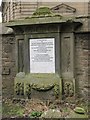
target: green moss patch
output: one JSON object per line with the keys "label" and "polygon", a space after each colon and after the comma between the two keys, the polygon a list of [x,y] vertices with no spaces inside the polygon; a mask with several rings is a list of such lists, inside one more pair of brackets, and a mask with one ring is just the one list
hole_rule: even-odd
{"label": "green moss patch", "polygon": [[44,87],[49,85],[50,86],[54,86],[52,85],[58,84],[58,83],[60,79],[60,77],[56,74],[30,74],[26,76],[26,78],[28,81],[29,82],[32,84],[37,84],[37,86],[44,86]]}
{"label": "green moss patch", "polygon": [[74,110],[75,112],[81,114],[85,114],[85,110],[84,109],[80,107],[76,107]]}
{"label": "green moss patch", "polygon": [[26,84],[31,84],[29,85],[33,87],[32,88],[40,89],[41,87],[41,90],[48,89],[52,87],[57,84],[58,85],[59,85],[60,77],[56,74],[29,74],[22,78],[22,74],[20,72],[21,76],[20,78],[20,75],[17,75],[17,77],[15,79],[16,84],[18,82],[20,82]]}
{"label": "green moss patch", "polygon": [[45,7],[41,7],[37,9],[33,14],[33,16],[38,16],[43,15],[43,16],[47,15],[51,15],[52,13],[50,9],[51,8]]}
{"label": "green moss patch", "polygon": [[66,118],[77,118],[75,119],[80,118],[85,118],[85,120],[86,120],[86,117],[88,120],[88,115],[86,114],[79,114],[73,111],[70,111],[70,113],[68,117]]}

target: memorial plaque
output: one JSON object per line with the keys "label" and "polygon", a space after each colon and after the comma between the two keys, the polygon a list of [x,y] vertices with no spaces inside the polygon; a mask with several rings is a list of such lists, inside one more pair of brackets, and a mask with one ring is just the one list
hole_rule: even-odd
{"label": "memorial plaque", "polygon": [[55,39],[53,38],[44,38],[40,39],[30,39],[30,73],[55,73]]}

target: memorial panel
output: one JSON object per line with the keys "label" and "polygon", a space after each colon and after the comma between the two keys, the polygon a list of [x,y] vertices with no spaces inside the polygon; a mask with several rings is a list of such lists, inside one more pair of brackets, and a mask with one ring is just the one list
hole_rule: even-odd
{"label": "memorial panel", "polygon": [[55,39],[53,38],[44,38],[40,39],[30,39],[30,73],[55,73]]}

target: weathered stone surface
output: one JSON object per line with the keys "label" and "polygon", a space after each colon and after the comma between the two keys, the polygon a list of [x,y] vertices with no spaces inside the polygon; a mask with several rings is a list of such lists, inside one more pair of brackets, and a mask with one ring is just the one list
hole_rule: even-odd
{"label": "weathered stone surface", "polygon": [[21,78],[21,79],[25,77],[25,73],[23,72],[19,72],[16,76],[17,78]]}
{"label": "weathered stone surface", "polygon": [[[2,117],[2,36],[0,34],[0,120]],[[1,31],[1,26],[0,29]]]}
{"label": "weathered stone surface", "polygon": [[6,34],[2,35],[2,97],[10,97],[14,95],[14,77],[16,72],[14,71],[16,71],[15,64],[15,40],[13,34],[5,35]]}
{"label": "weathered stone surface", "polygon": [[41,115],[41,118],[63,118],[61,116],[61,112],[59,110],[51,109],[47,111]]}
{"label": "weathered stone surface", "polygon": [[21,72],[17,74],[15,78],[15,87],[14,85],[15,91],[15,96],[17,97],[32,98],[38,98],[44,100],[52,99],[52,100],[54,99],[55,101],[55,98],[61,97],[62,88],[62,84],[60,84],[61,79],[60,78],[57,74],[44,74],[46,73],[42,74],[30,74],[26,75],[22,72]]}
{"label": "weathered stone surface", "polygon": [[71,110],[69,114],[65,119],[65,120],[69,120],[67,119],[71,120],[75,119],[84,120],[88,120],[88,118],[89,120],[88,115],[84,114],[79,114],[75,112],[72,110]]}
{"label": "weathered stone surface", "polygon": [[[75,66],[76,80],[76,91],[82,96],[87,99],[88,97],[88,93],[89,89],[88,91],[89,85],[88,87],[89,80],[89,58],[90,52],[89,43],[89,39],[88,39],[90,36],[87,32],[86,34],[84,33],[80,34],[76,34],[75,37],[76,37],[75,42]],[[85,87],[86,85],[87,87]]]}
{"label": "weathered stone surface", "polygon": [[33,89],[32,88],[31,94],[31,98],[43,100],[47,101],[48,100],[55,100],[56,98],[54,92],[54,90],[53,89],[46,91],[37,91]]}
{"label": "weathered stone surface", "polygon": [[9,75],[10,73],[10,68],[5,66],[5,68],[3,65],[2,74],[3,75]]}

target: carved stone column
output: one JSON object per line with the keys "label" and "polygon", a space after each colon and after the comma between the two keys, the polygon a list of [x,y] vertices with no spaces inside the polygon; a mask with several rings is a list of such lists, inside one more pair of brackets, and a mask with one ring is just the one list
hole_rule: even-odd
{"label": "carved stone column", "polygon": [[73,23],[72,25],[65,27],[67,26],[64,26],[65,30],[64,29],[61,35],[61,71],[63,82],[63,87],[64,85],[63,89],[63,92],[65,96],[66,97],[70,97],[74,95],[75,91],[75,84],[74,69],[74,35],[73,31],[74,27],[73,29]]}

